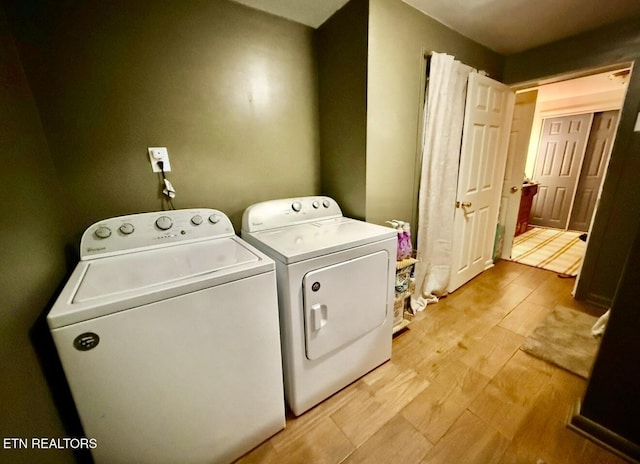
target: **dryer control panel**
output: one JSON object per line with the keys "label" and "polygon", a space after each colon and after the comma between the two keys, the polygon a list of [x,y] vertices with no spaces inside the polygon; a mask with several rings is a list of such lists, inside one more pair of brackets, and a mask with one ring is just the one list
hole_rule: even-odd
{"label": "dryer control panel", "polygon": [[303,197],[272,200],[255,204],[246,209],[243,215],[242,232],[254,232],[309,222],[342,217],[342,212],[336,201],[329,197],[323,196]]}
{"label": "dryer control panel", "polygon": [[93,224],[82,235],[80,250],[81,260],[85,260],[141,250],[155,248],[217,237],[236,235],[231,222],[225,214],[217,210],[201,208],[197,209],[185,209],[136,214],[106,219]]}

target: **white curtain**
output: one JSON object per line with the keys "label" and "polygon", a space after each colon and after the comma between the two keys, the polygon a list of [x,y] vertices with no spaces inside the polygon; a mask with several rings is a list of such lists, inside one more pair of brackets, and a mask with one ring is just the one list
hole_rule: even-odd
{"label": "white curtain", "polygon": [[468,76],[474,69],[457,61],[451,56],[439,53],[432,53],[428,81],[427,98],[425,98],[422,157],[422,168],[420,180],[417,243],[416,288],[411,301],[412,309],[419,311],[424,309],[428,303],[435,303],[439,298],[447,293],[451,270],[452,242],[459,161],[463,126],[465,101]]}

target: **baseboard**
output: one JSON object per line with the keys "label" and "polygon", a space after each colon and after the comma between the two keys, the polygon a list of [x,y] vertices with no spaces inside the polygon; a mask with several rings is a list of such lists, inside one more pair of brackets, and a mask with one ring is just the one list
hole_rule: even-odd
{"label": "baseboard", "polygon": [[613,303],[613,299],[608,297],[603,297],[605,296],[589,293],[586,296],[585,301],[592,304],[607,309],[611,307]]}
{"label": "baseboard", "polygon": [[581,404],[579,398],[575,405],[567,426],[572,430],[626,460],[633,464],[640,464],[640,446],[624,438],[590,419],[585,417],[580,414]]}

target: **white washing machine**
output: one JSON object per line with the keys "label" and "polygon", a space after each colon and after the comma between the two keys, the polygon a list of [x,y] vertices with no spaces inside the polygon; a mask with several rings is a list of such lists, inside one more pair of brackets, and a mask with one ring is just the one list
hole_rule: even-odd
{"label": "white washing machine", "polygon": [[275,260],[277,273],[286,400],[293,413],[299,415],[389,359],[391,354],[393,307],[397,232],[389,228],[344,217],[337,203],[331,198],[318,196],[268,201],[250,206],[243,214],[242,237]]}
{"label": "white washing machine", "polygon": [[213,209],[191,209],[129,215],[101,221],[86,229],[81,241],[81,259],[47,318],[86,436],[96,440],[92,455],[97,463],[229,463],[280,430],[285,426],[275,268],[272,260],[236,236],[227,215]]}

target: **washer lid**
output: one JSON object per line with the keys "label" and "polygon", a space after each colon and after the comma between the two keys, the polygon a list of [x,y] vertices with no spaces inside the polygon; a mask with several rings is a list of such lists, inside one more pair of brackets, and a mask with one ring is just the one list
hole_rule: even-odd
{"label": "washer lid", "polygon": [[397,232],[393,229],[349,218],[340,217],[322,221],[305,223],[247,234],[247,239],[262,249],[273,258],[288,264],[363,245],[377,241],[397,237]]}
{"label": "washer lid", "polygon": [[233,236],[190,243],[83,261],[78,264],[47,317],[50,329],[110,314],[115,312],[249,277],[274,270],[274,262],[265,255],[237,237]]}
{"label": "washer lid", "polygon": [[219,239],[185,245],[175,246],[160,250],[151,250],[133,253],[118,257],[93,260],[89,263],[73,297],[73,303],[81,303],[111,295],[129,292],[140,288],[157,287],[191,277],[222,270],[242,264],[259,261],[258,256],[231,239]]}

